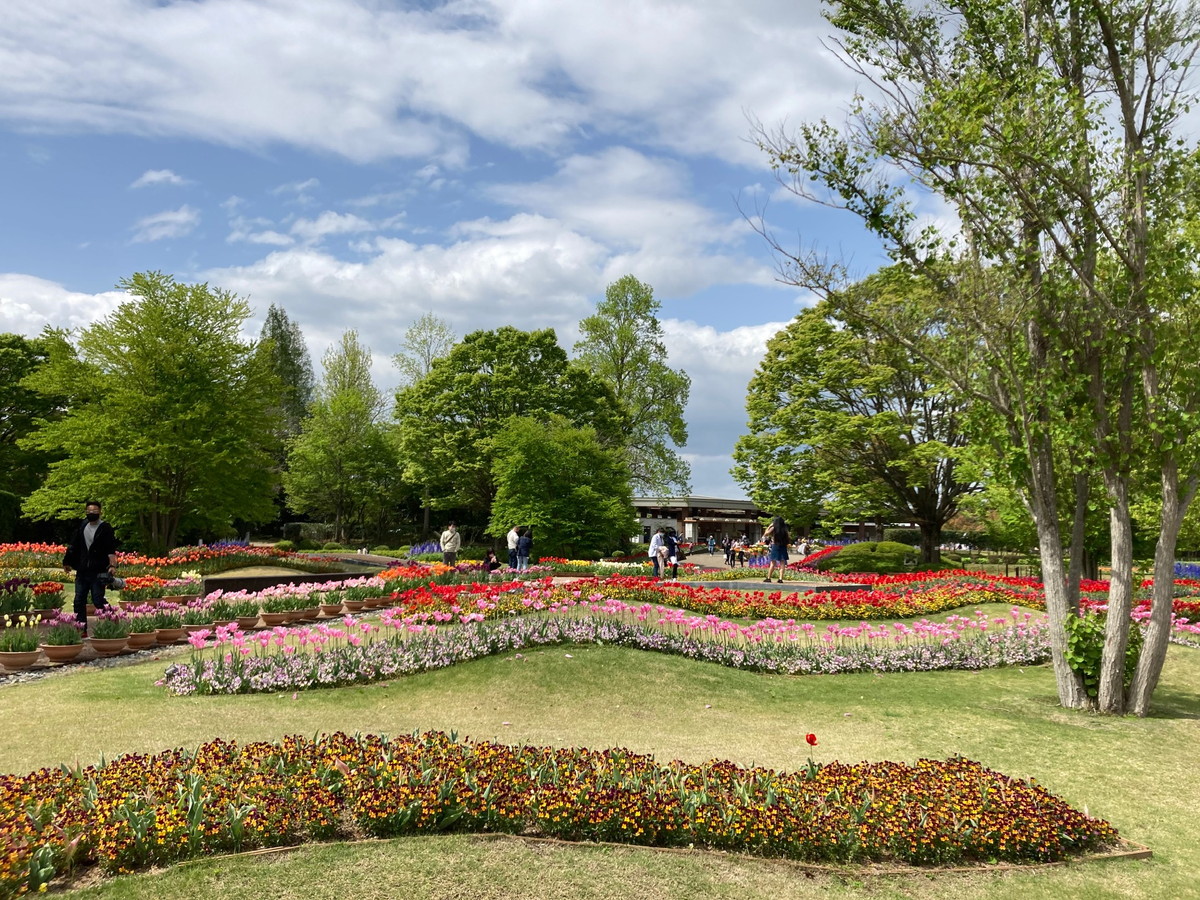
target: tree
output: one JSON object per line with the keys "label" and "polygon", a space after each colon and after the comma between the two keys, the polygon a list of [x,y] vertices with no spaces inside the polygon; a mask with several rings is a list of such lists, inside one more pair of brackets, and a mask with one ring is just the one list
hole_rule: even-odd
{"label": "tree", "polygon": [[577,427],[564,417],[552,414],[545,420],[517,416],[506,421],[490,442],[496,491],[487,532],[499,539],[516,523],[533,526],[536,545],[543,554],[576,558],[582,555],[604,554],[625,544],[638,527],[628,471],[621,448],[605,447],[593,427]]}
{"label": "tree", "polygon": [[[410,387],[431,373],[434,361],[447,355],[455,344],[454,332],[445,321],[430,312],[421,316],[406,332],[402,345],[405,349],[394,356],[393,361],[400,373],[403,386]],[[428,537],[431,532],[430,518],[431,514],[430,491],[429,485],[422,485],[422,535]]]}
{"label": "tree", "polygon": [[267,357],[269,367],[283,386],[279,402],[283,437],[286,439],[296,435],[314,397],[315,385],[313,368],[305,340],[298,324],[290,320],[285,310],[271,303],[259,336],[258,350]]}
{"label": "tree", "polygon": [[496,492],[492,439],[512,416],[540,419],[557,413],[577,427],[592,426],[604,446],[621,446],[624,420],[612,391],[583,368],[570,363],[551,329],[528,332],[506,326],[492,331],[478,331],[468,335],[445,356],[434,361],[431,372],[418,383],[397,391],[395,413],[399,426],[401,457],[406,482],[429,486],[431,506],[442,509],[461,508],[487,515]]}
{"label": "tree", "polygon": [[[960,500],[977,486],[960,475],[957,453],[965,444],[961,403],[928,378],[927,367],[905,348],[861,324],[840,321],[828,302],[808,309],[768,342],[767,352],[750,384],[747,402],[750,433],[737,441],[734,475],[762,508],[779,509],[775,494],[805,496],[810,508],[819,502],[830,516],[843,519],[880,515],[916,523],[921,533],[922,562],[937,564],[943,526],[958,512]],[[853,289],[866,296],[893,294],[889,306],[897,312],[911,294],[924,288],[919,282],[880,274]]]}
{"label": "tree", "polygon": [[106,516],[150,553],[166,553],[184,528],[228,535],[234,521],[262,521],[272,516],[272,464],[279,383],[238,330],[250,315],[247,303],[229,292],[202,284],[182,284],[160,272],[137,273],[117,285],[131,296],[112,315],[81,331],[74,346],[66,332],[46,332],[49,360],[22,383],[45,397],[66,397],[66,412],[59,420],[39,420],[37,430],[21,442],[26,448],[62,457],[51,464],[47,479],[24,503],[25,514],[42,520],[77,515],[86,499],[102,499]]}
{"label": "tree", "polygon": [[431,372],[434,362],[448,354],[455,343],[455,335],[447,322],[429,311],[424,314],[406,331],[402,344],[404,349],[393,357],[393,361],[400,373],[404,386],[411,386],[425,377]]}
{"label": "tree", "polygon": [[43,396],[20,384],[28,375],[46,363],[48,356],[47,342],[39,338],[28,338],[18,334],[0,334],[0,472],[4,472],[4,487],[0,489],[0,540],[13,538],[22,501],[41,485],[53,456],[21,446],[20,440],[33,432],[37,420],[52,420],[62,414],[56,398]]}
{"label": "tree", "polygon": [[395,503],[399,479],[395,446],[379,420],[383,401],[370,376],[371,352],[359,343],[356,331],[345,331],[338,343],[330,347],[323,358],[323,377],[309,415],[302,423],[300,433],[289,445],[283,483],[294,511],[331,518],[337,539],[346,540],[351,530],[361,530],[367,521],[378,517],[379,505]]}
{"label": "tree", "polygon": [[669,368],[660,325],[656,314],[662,305],[654,299],[652,288],[629,274],[610,284],[594,315],[580,322],[581,340],[574,345],[578,362],[612,389],[628,419],[626,459],[633,477],[634,490],[642,495],[667,496],[674,492],[690,493],[690,467],[670,445],[683,447],[687,441],[687,427],[683,415],[689,398],[690,380],[684,371]]}
{"label": "tree", "polygon": [[[790,190],[849,209],[882,239],[890,255],[940,285],[928,312],[937,342],[892,331],[977,408],[981,440],[990,440],[1000,474],[1012,478],[1036,523],[1060,702],[1073,708],[1092,704],[1066,656],[1066,622],[1078,612],[1079,578],[1092,475],[1103,479],[1110,522],[1112,572],[1098,704],[1106,712],[1147,714],[1169,638],[1174,550],[1180,524],[1200,482],[1200,371],[1193,297],[1196,275],[1187,223],[1194,219],[1195,153],[1172,134],[1189,99],[1181,92],[1195,44],[1196,10],[1165,0],[1008,0],[938,0],[917,9],[903,0],[844,0],[829,5],[847,62],[876,85],[883,100],[872,105],[859,98],[855,115],[843,130],[824,123],[803,126],[797,139],[759,134]],[[1156,471],[1162,500],[1150,625],[1132,682],[1125,682],[1131,599],[1135,468],[1148,464]],[[933,227],[917,230],[912,205],[895,177],[896,169],[952,206],[962,224],[960,240],[948,240]],[[786,256],[790,279],[827,292],[840,274],[809,253]],[[1070,569],[1066,569],[1058,503],[1065,484],[1071,486]],[[830,193],[815,198],[814,185]]]}

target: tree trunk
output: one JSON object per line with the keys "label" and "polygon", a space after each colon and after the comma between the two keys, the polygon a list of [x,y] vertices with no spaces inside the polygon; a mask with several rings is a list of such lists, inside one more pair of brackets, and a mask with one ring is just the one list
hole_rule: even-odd
{"label": "tree trunk", "polygon": [[920,522],[921,542],[921,564],[934,565],[940,564],[941,523]]}
{"label": "tree trunk", "polygon": [[1151,699],[1160,677],[1167,651],[1172,622],[1175,551],[1183,518],[1195,495],[1198,482],[1197,476],[1189,478],[1180,490],[1177,463],[1173,455],[1163,461],[1161,476],[1162,507],[1159,536],[1155,553],[1151,613],[1142,650],[1128,694],[1127,703],[1128,709],[1139,717],[1145,717],[1150,711]]}
{"label": "tree trunk", "polygon": [[1076,613],[1069,605],[1065,582],[1064,556],[1058,517],[1053,462],[1049,448],[1043,445],[1038,453],[1031,453],[1031,489],[1029,505],[1037,530],[1046,608],[1049,615],[1052,659],[1059,701],[1065,708],[1091,708],[1092,702],[1084,689],[1082,678],[1071,669],[1067,661],[1066,618]]}
{"label": "tree trunk", "polygon": [[1069,555],[1070,565],[1065,584],[1068,608],[1074,613],[1078,614],[1080,594],[1080,581],[1084,574],[1087,552],[1085,547],[1087,506],[1090,493],[1090,482],[1086,472],[1080,471],[1074,477],[1075,502]]}
{"label": "tree trunk", "polygon": [[1129,504],[1128,479],[1122,475],[1110,479],[1109,490],[1112,502],[1110,511],[1111,559],[1110,583],[1105,638],[1100,667],[1098,709],[1105,713],[1120,715],[1125,713],[1125,663],[1131,617],[1133,586],[1133,535]]}

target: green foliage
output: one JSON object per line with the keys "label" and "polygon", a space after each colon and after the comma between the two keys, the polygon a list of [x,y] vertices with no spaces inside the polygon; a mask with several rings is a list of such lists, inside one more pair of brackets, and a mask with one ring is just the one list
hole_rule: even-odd
{"label": "green foliage", "polygon": [[275,549],[291,552],[297,550],[295,542],[288,540],[281,540],[274,544]]}
{"label": "green foliage", "polygon": [[[791,521],[812,522],[820,508],[826,518],[853,518],[865,513],[918,522],[925,537],[926,561],[935,561],[942,526],[956,514],[960,499],[978,487],[958,473],[957,455],[967,441],[962,427],[962,403],[929,379],[927,366],[896,341],[889,340],[858,317],[841,316],[835,302],[825,302],[808,309],[768,342],[767,352],[748,388],[749,434],[739,439],[734,452],[734,475],[760,507],[781,510]],[[914,297],[931,290],[924,282],[887,270],[852,289],[857,304],[888,312],[894,326],[902,320]],[[915,332],[923,327],[917,319],[907,325]]]}
{"label": "green foliage", "polygon": [[397,496],[401,494],[395,445],[387,429],[378,420],[383,401],[370,376],[370,351],[358,343],[357,334],[350,330],[324,357],[324,374],[317,398],[288,450],[287,467],[282,480],[293,510],[331,519],[335,538],[341,540],[390,520]]}
{"label": "green foliage", "polygon": [[431,312],[426,312],[406,332],[402,342],[403,350],[393,357],[393,361],[401,376],[404,386],[411,386],[431,373],[434,362],[448,354],[455,344],[454,332],[445,321]]}
{"label": "green foliage", "polygon": [[246,303],[229,292],[204,285],[179,284],[170,275],[140,272],[119,284],[130,296],[113,314],[82,331],[75,346],[64,331],[44,334],[49,360],[25,379],[25,386],[48,398],[66,397],[67,412],[58,420],[39,422],[38,430],[20,442],[28,449],[63,457],[52,465],[46,481],[24,503],[25,514],[42,520],[77,515],[89,497],[103,500],[105,516],[125,539],[159,554],[174,546],[181,531],[226,532],[235,520],[258,523],[273,516],[273,454],[276,444],[278,383],[252,345],[240,339],[240,328],[250,314]]}
{"label": "green foliage", "polygon": [[274,374],[282,388],[278,401],[283,436],[292,436],[298,433],[315,393],[315,383],[313,369],[306,343],[298,324],[290,320],[284,309],[271,303],[259,337],[258,352],[267,359],[267,368]]}
{"label": "green foliage", "polygon": [[688,432],[684,416],[690,392],[690,379],[684,371],[670,369],[657,314],[662,305],[654,299],[652,287],[628,274],[607,287],[604,299],[597,306],[596,313],[580,322],[581,339],[574,346],[578,362],[611,388],[628,420],[626,454],[635,493],[645,496],[664,496],[690,493],[690,466],[670,445],[685,446]]}
{"label": "green foliage", "polygon": [[400,453],[406,482],[428,487],[429,504],[434,508],[465,508],[481,514],[489,510],[497,490],[494,469],[496,446],[493,441],[513,415],[543,420],[558,414],[577,427],[592,427],[604,446],[622,446],[624,419],[616,399],[608,386],[579,366],[570,363],[551,329],[529,332],[505,327],[469,334],[445,356],[434,361],[430,373],[418,383],[397,391],[396,400]]}
{"label": "green foliage", "polygon": [[[1070,616],[1066,618],[1067,651],[1066,656],[1069,667],[1081,676],[1086,693],[1093,698],[1098,697],[1101,671],[1101,665],[1107,619],[1104,614],[1087,614],[1080,616]],[[1124,687],[1128,688],[1132,681],[1144,642],[1144,635],[1139,627],[1130,627],[1128,634],[1124,672]]]}
{"label": "green foliage", "polygon": [[593,428],[578,428],[562,417],[554,416],[548,423],[524,417],[512,417],[492,440],[493,463],[497,490],[487,533],[501,538],[516,524],[533,526],[534,550],[539,555],[569,556],[626,539],[637,527],[628,470],[619,448],[606,448]]}
{"label": "green foliage", "polygon": [[3,485],[0,489],[0,541],[14,538],[21,501],[40,485],[54,456],[22,445],[19,441],[34,431],[38,420],[50,421],[59,417],[61,412],[57,398],[40,394],[21,383],[25,378],[48,361],[48,341],[14,334],[0,334],[0,472],[4,472]]}
{"label": "green foliage", "polygon": [[321,549],[326,550],[344,550],[345,546],[343,544],[333,541],[324,544]]}

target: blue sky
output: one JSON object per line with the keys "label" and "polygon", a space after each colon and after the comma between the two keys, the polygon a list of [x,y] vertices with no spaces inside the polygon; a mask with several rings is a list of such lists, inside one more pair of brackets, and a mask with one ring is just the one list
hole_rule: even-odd
{"label": "blue sky", "polygon": [[765,200],[777,233],[849,257],[863,274],[881,263],[877,248],[850,217],[782,195],[762,154],[750,141],[752,119],[769,127],[827,116],[839,120],[856,84],[821,43],[828,30],[815,0],[699,0],[693,3],[526,0],[396,3],[385,0],[93,0],[8,0],[0,27],[0,310],[0,330],[36,334],[46,325],[80,328],[110,312],[121,299],[114,283],[136,271],[156,269],[244,294],[256,311],[247,331],[255,336],[269,303],[278,303],[301,325],[319,373],[322,353],[345,329],[355,328],[375,355],[375,380],[386,391],[397,381],[390,360],[408,326],[426,310],[445,318],[458,334],[503,325],[554,327],[568,350],[607,284],[630,273],[655,288],[672,364],[692,376],[688,447],[696,494],[742,496],[728,471],[732,446],[745,427],[744,390],[769,338],[811,300],[803,291],[776,283],[774,259],[738,211]]}

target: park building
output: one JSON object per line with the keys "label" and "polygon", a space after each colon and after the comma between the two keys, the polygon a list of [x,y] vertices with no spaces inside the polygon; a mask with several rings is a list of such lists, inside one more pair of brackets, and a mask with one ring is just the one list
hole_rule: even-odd
{"label": "park building", "polygon": [[[751,501],[692,495],[683,497],[651,498],[634,498],[633,502],[642,532],[634,538],[646,544],[658,527],[673,528],[685,541],[692,542],[706,540],[710,533],[719,544],[726,535],[734,538],[745,537],[753,543],[760,539],[764,529],[762,522],[774,514],[765,511]],[[841,523],[841,540],[881,540],[884,527],[890,524],[881,519],[865,519],[858,522]],[[808,534],[805,528],[795,531],[797,537]]]}
{"label": "park building", "polygon": [[700,496],[659,498],[634,498],[633,502],[641,528],[640,540],[647,544],[657,527],[674,528],[684,541],[693,542],[707,539],[710,534],[719,542],[727,535],[734,538],[745,536],[752,541],[758,541],[764,529],[759,520],[767,515],[752,501]]}

